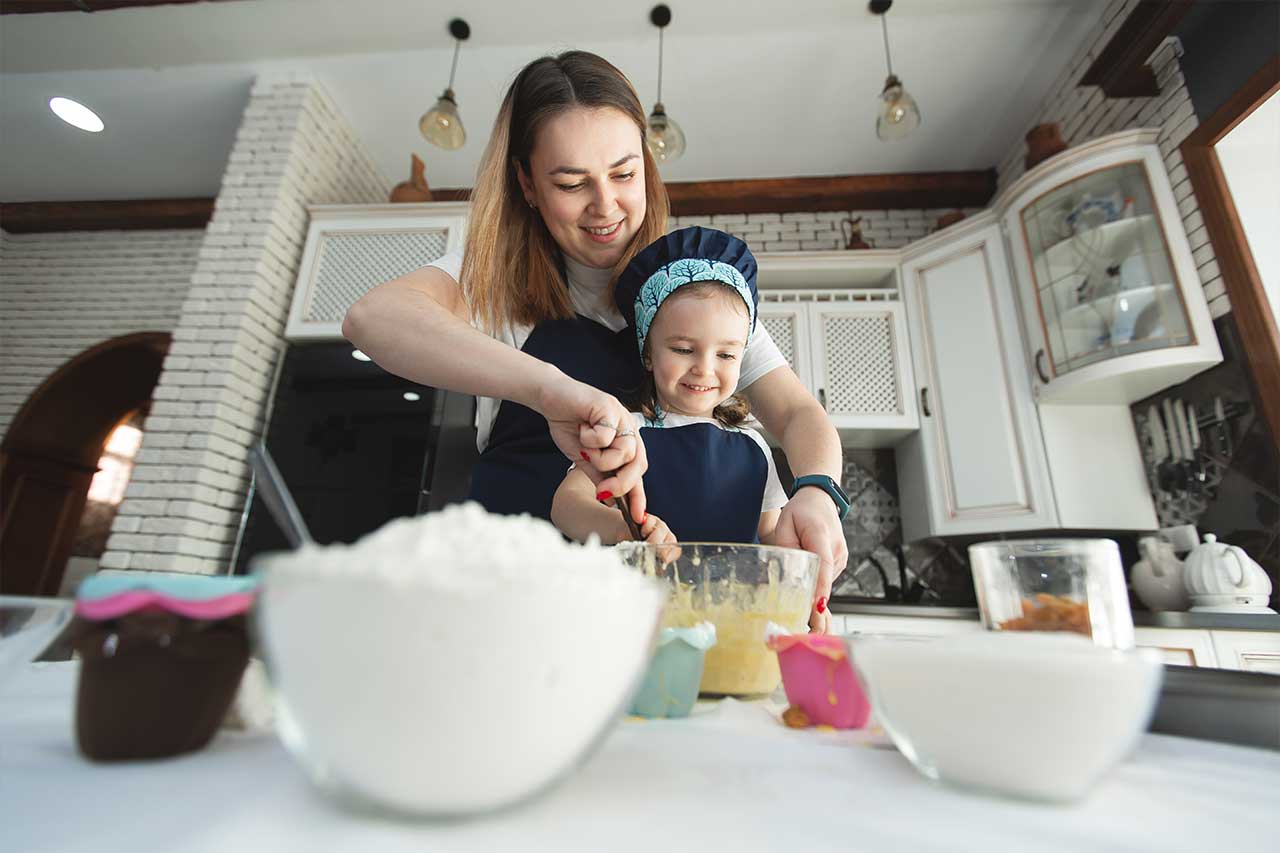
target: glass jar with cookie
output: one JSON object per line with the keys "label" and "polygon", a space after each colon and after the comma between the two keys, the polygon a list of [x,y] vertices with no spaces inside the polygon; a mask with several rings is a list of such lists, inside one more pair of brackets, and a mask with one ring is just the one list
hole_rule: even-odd
{"label": "glass jar with cookie", "polygon": [[998,631],[1043,631],[1076,633],[1091,638],[1095,644],[1118,649],[1134,648],[1134,631],[1119,550],[1116,542],[1106,539],[1030,539],[986,542],[969,546],[969,555],[980,613],[985,628]]}

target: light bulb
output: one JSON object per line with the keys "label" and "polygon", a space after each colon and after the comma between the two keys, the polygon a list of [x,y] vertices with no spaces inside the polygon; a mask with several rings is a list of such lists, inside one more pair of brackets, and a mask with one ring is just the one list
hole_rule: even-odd
{"label": "light bulb", "polygon": [[61,97],[54,97],[47,103],[51,110],[60,118],[67,123],[82,130],[94,133],[101,132],[104,128],[104,124],[100,117],[89,108],[75,101]]}
{"label": "light bulb", "polygon": [[419,124],[420,131],[427,141],[445,150],[456,150],[465,143],[466,134],[458,112],[453,90],[447,88],[440,98],[431,109],[421,117]]}
{"label": "light bulb", "polygon": [[645,135],[646,143],[653,157],[659,162],[671,161],[679,157],[685,151],[685,136],[679,125],[666,114],[662,104],[657,102],[647,122]]}
{"label": "light bulb", "polygon": [[919,110],[913,98],[906,91],[897,77],[890,75],[880,97],[881,102],[876,125],[877,136],[883,140],[895,140],[904,138],[921,123],[921,118]]}

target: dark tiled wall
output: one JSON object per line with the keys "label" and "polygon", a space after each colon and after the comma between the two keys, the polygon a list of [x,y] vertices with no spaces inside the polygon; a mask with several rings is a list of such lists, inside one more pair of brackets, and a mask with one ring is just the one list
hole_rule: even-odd
{"label": "dark tiled wall", "polygon": [[[1226,543],[1241,547],[1266,570],[1273,583],[1272,607],[1280,603],[1280,452],[1258,405],[1257,392],[1249,375],[1235,323],[1230,314],[1214,322],[1224,355],[1223,363],[1132,407],[1133,414],[1161,526],[1194,524],[1201,534],[1212,533]],[[1162,404],[1165,399],[1181,401],[1194,412],[1202,441],[1191,466],[1158,461],[1150,408],[1154,406],[1160,426],[1166,430]]]}

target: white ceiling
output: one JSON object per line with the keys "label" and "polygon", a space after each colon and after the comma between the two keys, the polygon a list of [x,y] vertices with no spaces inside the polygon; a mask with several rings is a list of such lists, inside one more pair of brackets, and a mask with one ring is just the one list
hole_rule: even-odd
{"label": "white ceiling", "polygon": [[[215,195],[253,77],[269,70],[308,70],[326,87],[392,183],[407,177],[410,151],[423,157],[433,187],[469,186],[504,89],[521,65],[541,54],[577,47],[605,55],[631,78],[648,110],[656,95],[657,32],[648,21],[649,0],[511,2],[454,0],[445,7],[412,0],[247,0],[114,11],[0,16],[0,201],[150,198]],[[895,70],[920,104],[924,123],[906,142],[883,144],[874,135],[875,103],[886,73],[879,24],[861,0],[700,0],[673,4],[673,22],[667,30],[663,101],[689,137],[687,154],[662,170],[670,181],[991,168],[1017,143],[1050,86],[1096,23],[1107,0],[899,0],[888,15]],[[462,48],[455,88],[469,139],[456,153],[435,149],[418,135],[417,120],[446,84],[453,47],[445,25],[455,15],[469,20],[473,36]],[[107,124],[103,134],[86,134],[61,123],[45,106],[57,94],[93,107]]]}

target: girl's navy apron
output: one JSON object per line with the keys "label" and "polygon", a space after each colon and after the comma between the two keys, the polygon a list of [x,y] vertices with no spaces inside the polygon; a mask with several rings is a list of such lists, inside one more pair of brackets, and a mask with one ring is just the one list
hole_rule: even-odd
{"label": "girl's navy apron", "polygon": [[648,508],[668,525],[679,541],[752,543],[758,541],[758,530],[769,465],[758,443],[747,434],[722,429],[711,423],[694,423],[672,427],[645,427],[641,431],[649,464],[644,480]]}
{"label": "girl's navy apron", "polygon": [[[755,542],[768,468],[761,450],[752,437],[704,423],[667,428],[644,428],[642,434],[650,466],[643,478],[649,509],[665,521],[681,541]],[[514,401],[501,401],[486,448],[472,468],[471,496],[489,511],[502,514],[526,513],[549,520],[553,496],[571,463],[553,442],[545,417]],[[532,330],[521,351],[559,367],[566,375],[624,399],[639,388],[643,375],[632,329],[626,328],[616,332],[583,316],[543,322]]]}

